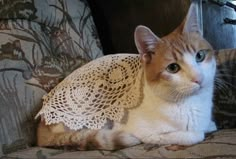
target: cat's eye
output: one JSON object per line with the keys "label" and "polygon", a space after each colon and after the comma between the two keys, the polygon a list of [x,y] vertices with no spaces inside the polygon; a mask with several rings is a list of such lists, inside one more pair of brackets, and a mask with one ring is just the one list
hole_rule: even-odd
{"label": "cat's eye", "polygon": [[173,64],[168,65],[166,69],[168,72],[172,73],[176,73],[180,70],[180,66],[176,63],[171,63]]}
{"label": "cat's eye", "polygon": [[197,53],[195,59],[196,57],[196,62],[199,62],[197,63],[204,61],[204,60],[206,56],[206,52],[203,50],[202,50]]}

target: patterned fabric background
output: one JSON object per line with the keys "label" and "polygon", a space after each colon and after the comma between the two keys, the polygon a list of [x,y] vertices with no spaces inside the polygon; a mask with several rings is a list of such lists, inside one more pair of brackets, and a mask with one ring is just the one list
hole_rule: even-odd
{"label": "patterned fabric background", "polygon": [[179,150],[175,151],[168,150],[166,145],[164,146],[153,145],[143,144],[128,148],[115,151],[101,151],[103,150],[95,151],[79,151],[52,149],[36,147],[31,148],[27,149],[17,152],[6,155],[4,159],[79,159],[139,159],[165,159],[169,158],[174,159],[172,158],[181,159],[193,158],[210,159],[236,159],[236,129],[231,129],[229,130],[223,130],[214,133],[208,136],[205,141],[199,144],[193,145],[183,150]]}
{"label": "patterned fabric background", "polygon": [[33,118],[41,106],[41,97],[46,93],[65,77],[75,69],[91,60],[103,55],[100,43],[88,4],[83,0],[16,0],[12,1],[6,0],[1,0],[0,3],[0,111],[0,151],[6,152],[20,146],[35,145],[35,130],[36,122]]}

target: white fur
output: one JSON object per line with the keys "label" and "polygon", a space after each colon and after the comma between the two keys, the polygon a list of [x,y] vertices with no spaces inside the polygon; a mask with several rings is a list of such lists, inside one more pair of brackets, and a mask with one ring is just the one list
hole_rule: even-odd
{"label": "white fur", "polygon": [[[216,63],[214,58],[210,61],[196,62],[195,54],[185,52],[187,53],[183,53],[183,57],[180,61],[176,61],[180,66],[180,71],[176,73],[170,73],[167,71],[162,72],[165,76],[172,77],[167,80],[161,79],[155,84],[150,85],[144,78],[144,99],[140,106],[134,109],[129,110],[127,123],[121,126],[122,130],[132,134],[145,143],[160,144],[170,144],[189,145],[201,142],[204,138],[205,133],[215,130],[215,126],[211,119],[214,77],[216,69]],[[141,57],[151,48],[155,48],[154,46],[160,39],[153,34],[147,27],[137,27],[135,34],[135,42]],[[192,2],[182,32],[187,34],[192,32],[201,34],[201,30],[198,24],[197,11],[197,4]]]}
{"label": "white fur", "polygon": [[[187,85],[192,93],[191,86],[194,93],[185,97],[181,100],[177,101],[165,100],[171,98],[170,94],[164,90],[166,86],[158,86],[154,88],[149,86],[147,82],[144,85],[144,98],[142,104],[138,107],[129,111],[128,120],[126,124],[121,128],[125,131],[132,134],[145,143],[162,144],[172,144],[189,145],[197,143],[204,139],[204,133],[215,130],[214,124],[211,120],[213,88],[213,84],[216,64],[215,59],[210,62],[196,63],[194,57],[186,54],[182,67],[186,66],[186,70],[183,70],[176,74],[173,74],[174,78],[175,87],[182,87],[183,85]],[[194,74],[198,74],[198,76],[202,76],[202,88],[195,86],[198,85],[190,81]],[[159,90],[159,94],[155,92]],[[162,97],[167,96],[166,99]]]}

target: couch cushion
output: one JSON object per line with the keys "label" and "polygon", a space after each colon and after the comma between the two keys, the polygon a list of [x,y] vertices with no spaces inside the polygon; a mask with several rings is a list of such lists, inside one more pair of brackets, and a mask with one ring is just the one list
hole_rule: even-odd
{"label": "couch cushion", "polygon": [[146,145],[142,144],[137,146],[132,147],[116,151],[73,151],[50,149],[36,147],[27,149],[10,154],[7,155],[6,158],[9,157],[21,159],[37,159],[41,158],[54,159],[60,159],[91,158],[118,159],[134,159],[143,158],[147,159],[156,158],[212,158],[236,158],[236,129],[229,130],[222,130],[209,135],[205,141],[199,144],[191,146],[184,150],[174,151],[167,150],[164,146]]}
{"label": "couch cushion", "polygon": [[77,68],[91,60],[103,55],[101,47],[93,21],[89,7],[85,0],[58,0],[16,0],[14,1],[3,1],[0,5],[0,111],[0,152],[7,153],[23,147],[34,145],[36,137],[35,130],[37,124],[34,118],[35,115],[41,107],[41,97],[50,90],[67,75]]}

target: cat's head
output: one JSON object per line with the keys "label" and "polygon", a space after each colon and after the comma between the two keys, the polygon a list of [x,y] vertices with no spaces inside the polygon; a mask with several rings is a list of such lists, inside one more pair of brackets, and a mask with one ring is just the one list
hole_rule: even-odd
{"label": "cat's head", "polygon": [[168,35],[162,38],[158,38],[150,29],[144,26],[138,26],[135,31],[135,40],[136,46],[140,54],[141,61],[144,69],[144,73],[147,84],[155,94],[172,101],[177,101],[187,96],[190,96],[198,93],[202,90],[205,91],[213,89],[214,77],[216,69],[216,64],[213,50],[210,44],[202,37],[202,33],[198,22],[197,5],[193,2],[183,23],[174,31]]}

